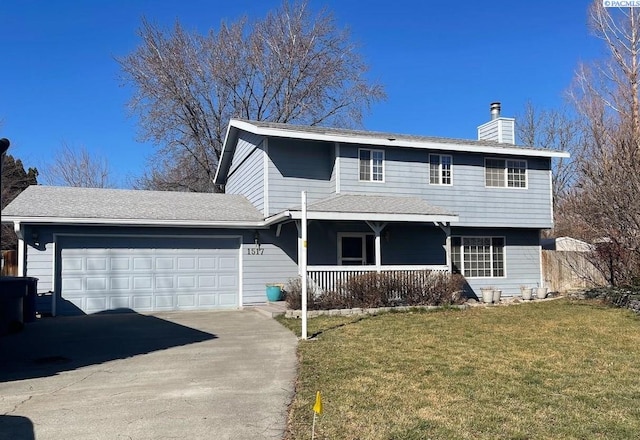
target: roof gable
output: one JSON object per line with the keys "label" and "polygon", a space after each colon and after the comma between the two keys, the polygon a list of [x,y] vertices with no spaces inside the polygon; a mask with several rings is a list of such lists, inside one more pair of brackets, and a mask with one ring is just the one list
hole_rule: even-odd
{"label": "roof gable", "polygon": [[238,137],[238,132],[243,131],[269,137],[276,137],[305,140],[357,144],[373,146],[411,148],[430,150],[454,151],[531,157],[570,157],[568,152],[530,147],[518,146],[512,144],[483,140],[471,140],[368,131],[316,126],[306,126],[259,121],[252,121],[237,119],[232,119],[229,124],[223,147],[221,158],[215,178],[215,184],[224,184],[231,163]]}

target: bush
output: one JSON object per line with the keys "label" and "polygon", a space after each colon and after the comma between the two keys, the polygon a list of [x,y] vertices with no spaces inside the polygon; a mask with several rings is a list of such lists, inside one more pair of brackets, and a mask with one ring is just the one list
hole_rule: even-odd
{"label": "bush", "polygon": [[[436,306],[458,304],[463,302],[462,293],[464,278],[460,275],[438,272],[423,271],[410,273],[394,272],[370,273],[354,276],[336,286],[336,291],[317,293],[312,286],[308,286],[308,298],[307,309],[312,310],[321,310],[351,308],[371,308],[397,306],[418,306],[431,305]],[[286,289],[286,300],[289,308],[297,310],[301,308],[301,283],[299,278],[289,280]]]}
{"label": "bush", "polygon": [[610,305],[622,308],[627,308],[640,313],[640,286],[634,285],[635,286],[617,287],[601,287],[588,290],[584,293],[584,297],[588,299],[599,299]]}

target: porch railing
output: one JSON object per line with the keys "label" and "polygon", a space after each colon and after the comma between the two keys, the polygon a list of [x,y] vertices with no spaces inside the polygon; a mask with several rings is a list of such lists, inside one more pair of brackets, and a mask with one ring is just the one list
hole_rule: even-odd
{"label": "porch railing", "polygon": [[345,282],[352,277],[374,272],[390,273],[399,278],[409,278],[416,279],[420,274],[424,274],[425,278],[431,272],[449,272],[448,265],[385,265],[380,267],[376,266],[307,266],[307,272],[308,278],[313,289],[318,293],[335,290],[337,285]]}

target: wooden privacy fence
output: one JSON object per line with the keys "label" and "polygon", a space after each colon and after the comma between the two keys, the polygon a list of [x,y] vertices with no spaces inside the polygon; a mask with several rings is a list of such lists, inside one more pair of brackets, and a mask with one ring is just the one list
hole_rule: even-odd
{"label": "wooden privacy fence", "polygon": [[3,276],[18,276],[17,251],[13,250],[6,250],[2,252],[3,264],[1,274]]}
{"label": "wooden privacy fence", "polygon": [[588,253],[575,251],[564,251],[542,250],[542,269],[546,287],[551,291],[560,292],[566,292],[570,290],[581,289],[605,285],[607,284],[605,279],[593,264],[588,260]]}

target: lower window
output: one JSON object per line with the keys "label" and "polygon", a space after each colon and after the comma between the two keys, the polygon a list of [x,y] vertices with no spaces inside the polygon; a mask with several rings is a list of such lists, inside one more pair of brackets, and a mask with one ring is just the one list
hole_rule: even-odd
{"label": "lower window", "polygon": [[374,235],[362,233],[351,234],[345,233],[338,236],[338,261],[340,265],[368,265],[375,264],[375,260]]}
{"label": "lower window", "polygon": [[452,266],[453,273],[460,273],[467,277],[505,277],[504,237],[463,237],[457,236],[451,238]]}

